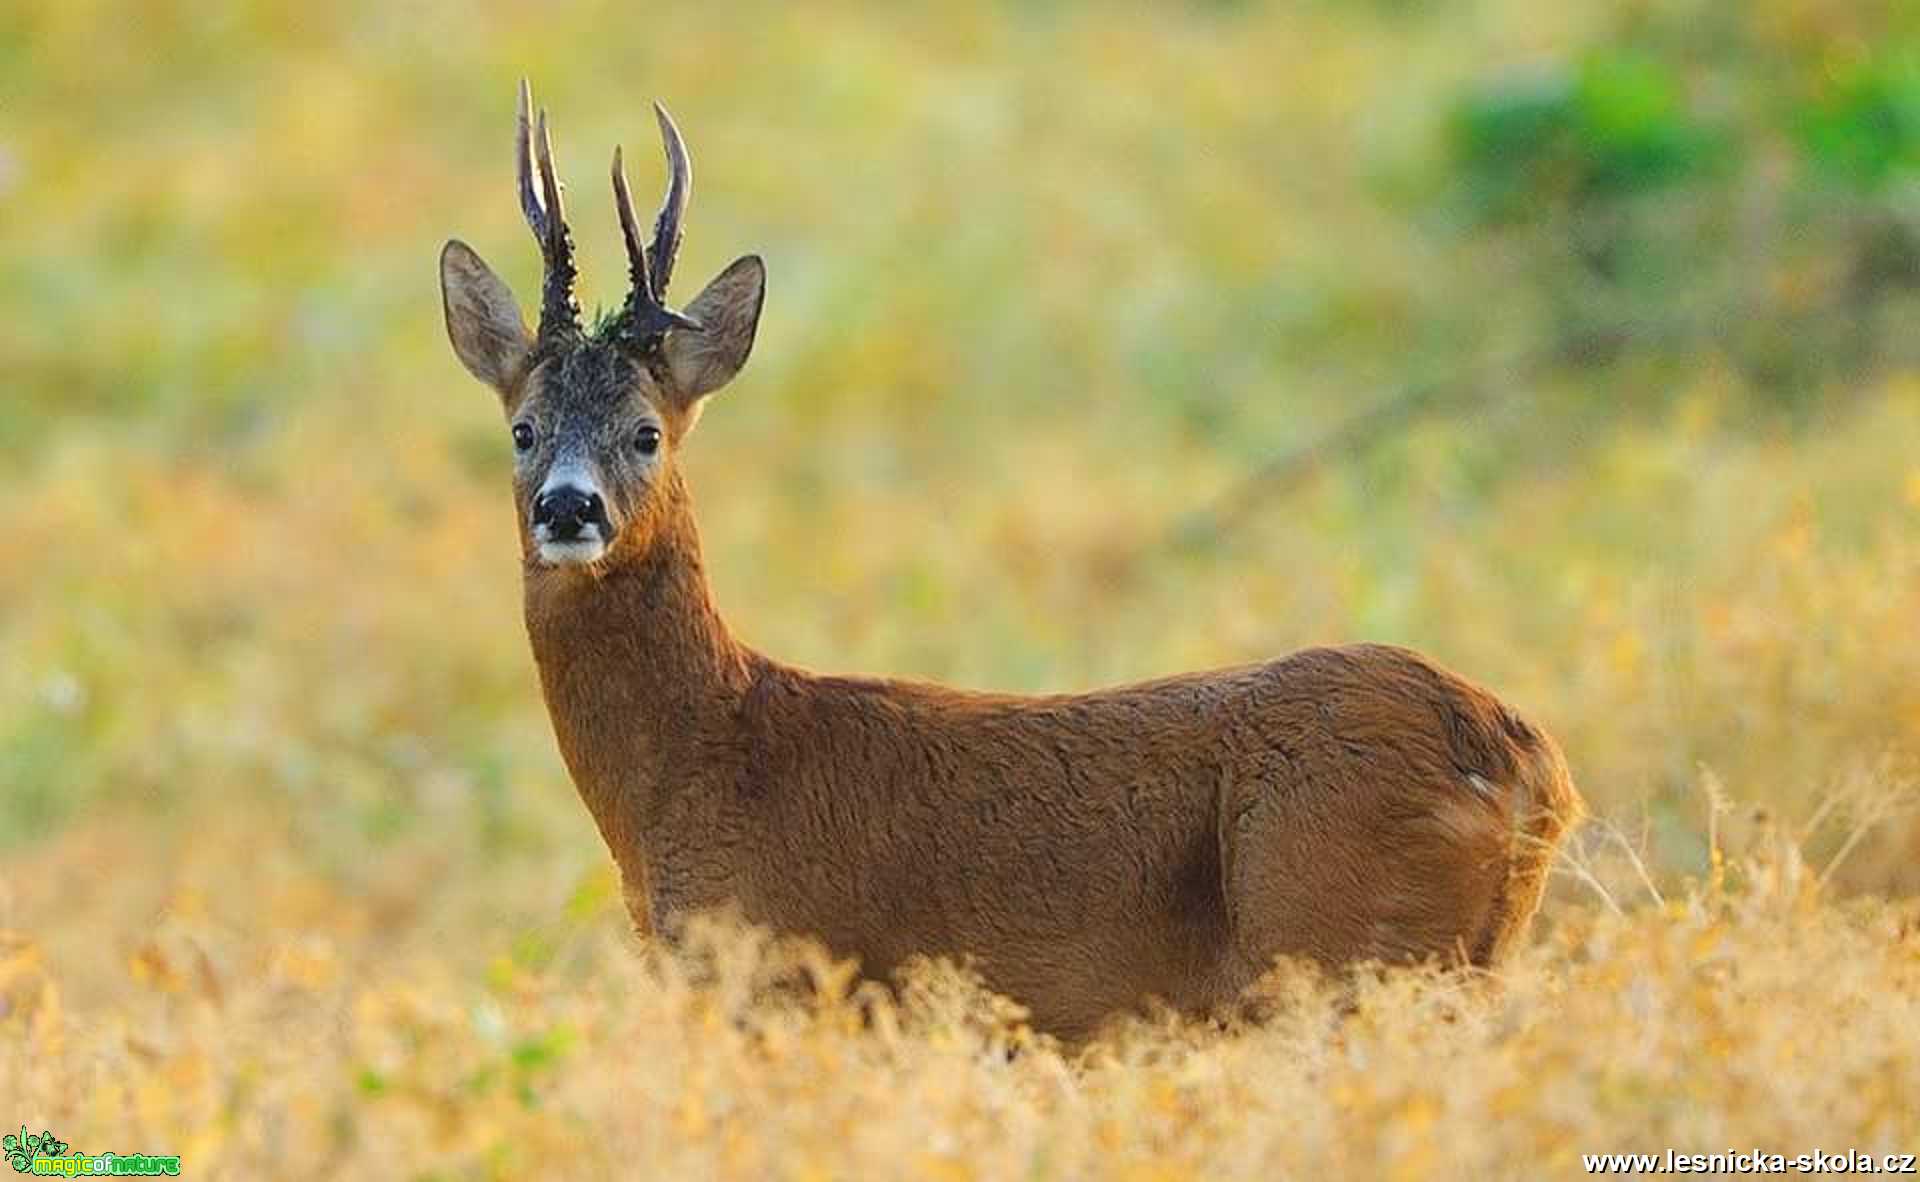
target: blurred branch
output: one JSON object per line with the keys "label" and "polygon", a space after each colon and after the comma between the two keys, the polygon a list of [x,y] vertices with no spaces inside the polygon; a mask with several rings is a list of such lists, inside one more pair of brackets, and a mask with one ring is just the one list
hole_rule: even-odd
{"label": "blurred branch", "polygon": [[1150,550],[1194,551],[1213,546],[1243,524],[1255,510],[1329,465],[1350,462],[1426,418],[1442,412],[1476,408],[1518,398],[1526,379],[1546,362],[1567,352],[1564,346],[1524,356],[1496,367],[1499,372],[1471,377],[1457,375],[1413,384],[1324,432],[1319,437],[1268,459],[1206,507],[1181,518]]}

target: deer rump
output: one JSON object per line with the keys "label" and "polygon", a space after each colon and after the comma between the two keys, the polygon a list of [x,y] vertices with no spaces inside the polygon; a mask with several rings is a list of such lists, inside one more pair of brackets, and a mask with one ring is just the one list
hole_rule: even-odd
{"label": "deer rump", "polygon": [[[738,844],[723,877],[746,915],[781,929],[813,933],[878,977],[916,953],[971,957],[992,986],[1029,1006],[1036,1026],[1070,1035],[1087,1033],[1103,1016],[1155,996],[1185,1011],[1228,1003],[1281,955],[1334,967],[1357,961],[1493,963],[1535,910],[1551,848],[1578,806],[1553,742],[1486,693],[1405,649],[1365,646],[1309,650],[1274,662],[1076,695],[1036,698],[968,693],[931,685],[763,669],[742,704],[730,828]],[[669,890],[655,893],[652,918],[670,927],[676,909]]]}

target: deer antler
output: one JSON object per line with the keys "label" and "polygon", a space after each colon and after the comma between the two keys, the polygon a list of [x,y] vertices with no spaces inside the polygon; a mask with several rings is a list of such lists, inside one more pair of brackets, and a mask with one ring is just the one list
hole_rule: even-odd
{"label": "deer antler", "polygon": [[546,267],[538,335],[542,341],[557,335],[571,335],[579,332],[579,310],[573,291],[577,276],[570,233],[566,224],[559,183],[554,170],[546,110],[538,112],[537,155],[540,191],[534,187],[535,143],[530,85],[523,79],[520,85],[517,118],[516,153],[520,202],[528,223],[540,245]]}
{"label": "deer antler", "polygon": [[656,102],[654,108],[662,135],[669,168],[668,189],[656,221],[651,245],[643,249],[638,224],[624,172],[622,150],[616,146],[611,171],[617,209],[629,262],[631,288],[623,315],[625,335],[636,341],[653,341],[672,326],[699,331],[702,326],[696,321],[665,306],[666,292],[682,235],[682,218],[690,195],[691,165],[683,140],[665,109]]}

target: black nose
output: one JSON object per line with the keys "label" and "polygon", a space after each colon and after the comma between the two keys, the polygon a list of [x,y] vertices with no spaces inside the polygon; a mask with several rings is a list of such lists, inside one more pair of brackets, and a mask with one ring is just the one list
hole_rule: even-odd
{"label": "black nose", "polygon": [[587,525],[591,524],[599,528],[604,537],[607,525],[604,502],[598,494],[569,485],[549,490],[539,495],[533,503],[533,524],[546,527],[549,538],[556,541],[576,540]]}

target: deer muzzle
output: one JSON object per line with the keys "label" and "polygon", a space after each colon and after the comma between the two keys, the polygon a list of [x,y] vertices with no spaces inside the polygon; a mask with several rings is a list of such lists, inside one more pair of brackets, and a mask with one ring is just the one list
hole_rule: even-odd
{"label": "deer muzzle", "polygon": [[597,491],[577,483],[548,484],[533,500],[531,519],[533,538],[541,559],[553,566],[591,562],[602,556],[611,542],[612,531],[604,499]]}

